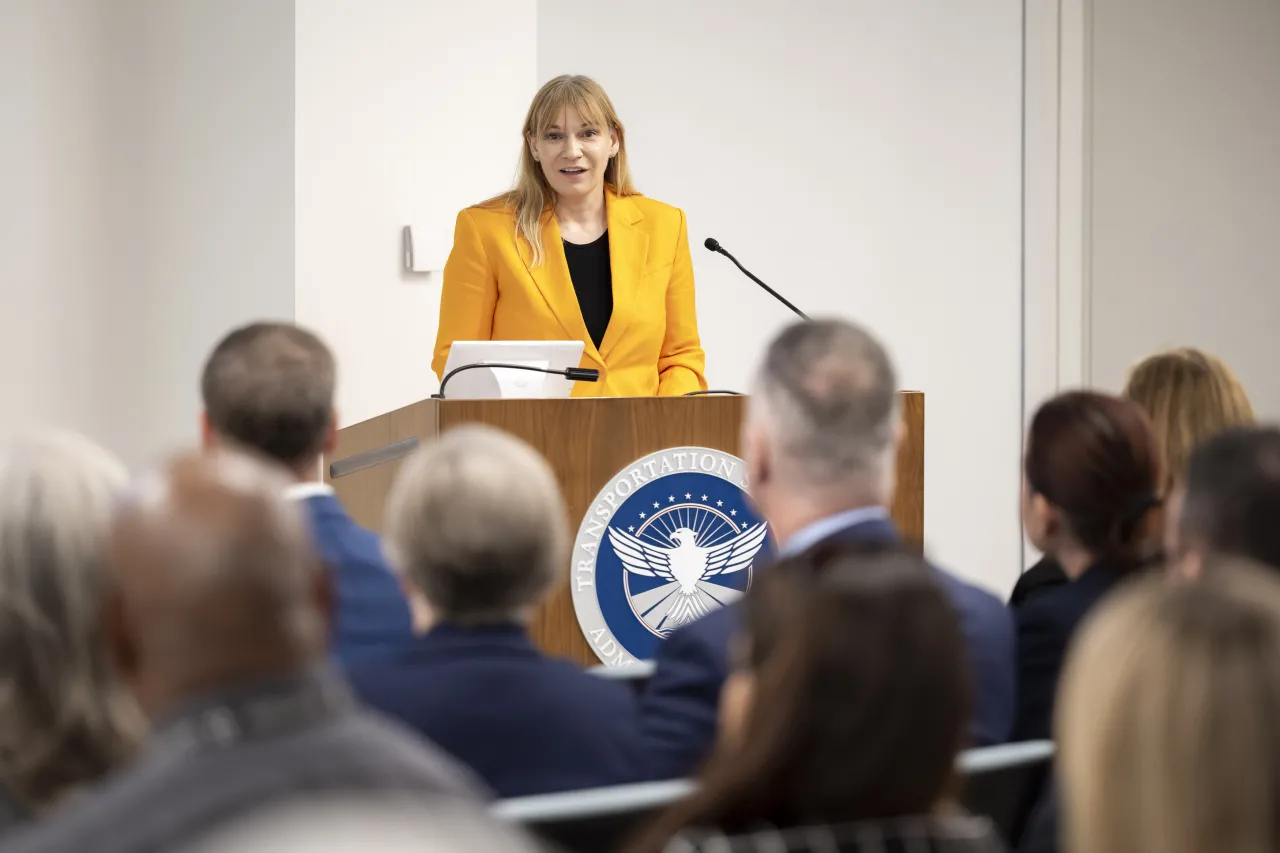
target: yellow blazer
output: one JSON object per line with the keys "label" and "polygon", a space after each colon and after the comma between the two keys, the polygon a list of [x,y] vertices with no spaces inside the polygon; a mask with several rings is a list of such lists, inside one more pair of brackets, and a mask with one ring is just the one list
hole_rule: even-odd
{"label": "yellow blazer", "polygon": [[514,211],[510,207],[480,206],[465,209],[457,217],[454,244],[444,270],[438,333],[432,368],[440,377],[454,340],[583,340],[585,347],[580,366],[599,369],[599,383],[575,383],[573,396],[671,396],[706,389],[705,358],[697,330],[693,274],[684,214],[680,209],[640,196],[621,197],[605,192],[614,308],[599,349],[593,344],[580,311],[555,217],[549,213],[543,219],[544,262],[530,269],[528,243],[516,239]]}

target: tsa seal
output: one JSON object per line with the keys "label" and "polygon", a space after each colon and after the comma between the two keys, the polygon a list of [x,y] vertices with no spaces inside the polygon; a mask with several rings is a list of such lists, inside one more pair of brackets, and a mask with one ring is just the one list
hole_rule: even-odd
{"label": "tsa seal", "polygon": [[579,624],[594,653],[609,666],[624,666],[635,660],[651,660],[657,645],[668,633],[740,598],[750,586],[756,563],[771,553],[767,526],[752,510],[747,499],[745,465],[741,459],[717,450],[695,446],[666,449],[641,458],[614,475],[590,504],[575,540],[571,584],[573,602]]}

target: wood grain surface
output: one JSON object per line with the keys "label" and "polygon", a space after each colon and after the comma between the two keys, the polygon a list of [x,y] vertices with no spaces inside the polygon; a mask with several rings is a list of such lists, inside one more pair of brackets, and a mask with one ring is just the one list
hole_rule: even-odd
{"label": "wood grain surface", "polygon": [[[325,465],[326,477],[356,522],[380,532],[387,496],[402,460],[396,460],[329,479],[329,463],[409,438],[428,442],[442,431],[467,423],[484,423],[519,436],[545,455],[557,476],[564,495],[571,531],[575,533],[593,498],[612,477],[640,457],[673,446],[704,446],[739,455],[739,428],[746,398],[705,396],[690,398],[591,398],[547,400],[424,401],[340,430],[337,449]],[[922,542],[924,519],[924,396],[918,392],[903,392],[904,439],[897,461],[897,489],[890,511],[906,539]],[[535,616],[530,632],[542,649],[587,664],[599,663],[579,629],[570,594],[567,566],[565,576]]]}

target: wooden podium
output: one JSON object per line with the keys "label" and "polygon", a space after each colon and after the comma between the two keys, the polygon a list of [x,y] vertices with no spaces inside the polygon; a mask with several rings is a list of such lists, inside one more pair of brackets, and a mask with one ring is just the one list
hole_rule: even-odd
{"label": "wooden podium", "polygon": [[[356,522],[380,532],[386,499],[401,461],[421,444],[453,426],[482,422],[520,437],[546,456],[556,474],[567,503],[571,533],[575,533],[591,501],[609,479],[638,458],[665,448],[696,445],[739,455],[739,427],[745,399],[736,395],[662,398],[588,398],[541,400],[426,400],[340,430],[337,448],[326,462],[324,475]],[[897,488],[890,512],[906,539],[922,542],[924,517],[924,395],[919,392],[902,392],[905,439],[897,460]],[[580,631],[569,592],[568,566],[562,584],[537,613],[530,631],[542,649],[591,665],[599,662]]]}

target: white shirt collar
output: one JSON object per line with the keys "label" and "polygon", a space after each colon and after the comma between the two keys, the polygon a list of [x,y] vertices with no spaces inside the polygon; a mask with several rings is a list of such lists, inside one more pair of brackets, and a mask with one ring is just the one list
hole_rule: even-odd
{"label": "white shirt collar", "polygon": [[290,485],[285,491],[285,499],[290,500],[295,500],[299,501],[322,496],[330,496],[334,494],[334,490],[329,484],[322,482],[307,482]]}

